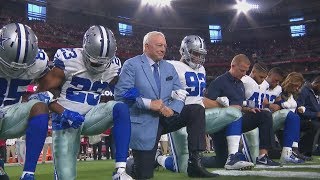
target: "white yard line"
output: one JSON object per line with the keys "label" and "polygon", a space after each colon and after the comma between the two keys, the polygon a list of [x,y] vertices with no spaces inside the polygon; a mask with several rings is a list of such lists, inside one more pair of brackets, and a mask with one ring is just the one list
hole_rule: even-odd
{"label": "white yard line", "polygon": [[285,177],[306,178],[315,178],[319,179],[320,177],[320,173],[312,172],[301,172],[283,171],[270,171],[266,170],[252,171],[245,171],[227,170],[216,170],[211,172],[217,173],[224,176],[255,176],[274,177],[280,177],[278,178]]}

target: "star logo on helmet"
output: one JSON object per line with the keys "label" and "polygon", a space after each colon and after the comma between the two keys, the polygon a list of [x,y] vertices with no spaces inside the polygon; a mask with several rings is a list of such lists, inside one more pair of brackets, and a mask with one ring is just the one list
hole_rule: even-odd
{"label": "star logo on helmet", "polygon": [[187,44],[191,43],[193,41],[190,39],[188,39],[184,42]]}
{"label": "star logo on helmet", "polygon": [[85,37],[85,43],[90,43],[90,42],[89,38],[90,34],[87,34]]}
{"label": "star logo on helmet", "polygon": [[91,32],[91,33],[86,34],[84,38],[84,42],[87,43],[91,43],[90,40],[89,36],[90,37],[91,36],[95,36],[95,34]]}
{"label": "star logo on helmet", "polygon": [[10,39],[11,38],[3,37],[3,33],[1,33],[0,38],[0,47],[4,50],[5,50],[4,46],[4,42]]}

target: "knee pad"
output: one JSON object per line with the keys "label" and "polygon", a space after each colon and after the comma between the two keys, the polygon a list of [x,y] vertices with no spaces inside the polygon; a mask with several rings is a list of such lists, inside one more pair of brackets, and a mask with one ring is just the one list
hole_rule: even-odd
{"label": "knee pad", "polygon": [[277,111],[272,114],[273,120],[273,127],[274,131],[276,131],[284,127],[284,124],[286,119],[288,115],[291,111],[287,109],[282,109]]}

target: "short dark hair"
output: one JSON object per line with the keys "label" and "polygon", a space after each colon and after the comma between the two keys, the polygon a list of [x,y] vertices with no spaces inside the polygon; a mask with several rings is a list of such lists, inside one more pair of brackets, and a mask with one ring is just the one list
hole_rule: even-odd
{"label": "short dark hair", "polygon": [[312,82],[312,84],[319,84],[320,82],[320,76],[317,76]]}
{"label": "short dark hair", "polygon": [[268,75],[275,74],[277,74],[284,78],[285,76],[286,78],[286,73],[278,67],[276,67],[272,68],[269,72]]}
{"label": "short dark hair", "polygon": [[257,62],[253,65],[253,69],[258,70],[256,71],[268,73],[268,68],[266,64],[262,62]]}

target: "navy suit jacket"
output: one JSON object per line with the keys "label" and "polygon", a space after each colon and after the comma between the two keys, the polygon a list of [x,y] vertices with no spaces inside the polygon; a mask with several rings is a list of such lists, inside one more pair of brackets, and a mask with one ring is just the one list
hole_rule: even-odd
{"label": "navy suit jacket", "polygon": [[299,94],[297,101],[298,107],[303,106],[305,106],[306,109],[304,113],[302,114],[299,113],[300,117],[305,120],[310,120],[308,119],[314,120],[318,120],[317,115],[318,112],[320,112],[320,104],[317,99],[312,89],[311,90],[311,85],[307,84],[305,84],[302,88]]}
{"label": "navy suit jacket", "polygon": [[[184,101],[175,100],[171,98],[171,92],[182,88],[178,75],[173,65],[163,60],[159,61],[159,66],[161,86],[161,92],[159,93],[153,74],[151,67],[145,54],[142,54],[127,60],[123,65],[118,82],[115,87],[115,100],[126,102],[130,107],[131,129],[131,135],[130,148],[137,150],[150,150],[154,147],[158,130],[159,118],[159,113],[148,109],[144,104],[141,97],[153,100],[160,99],[164,102],[164,104],[173,110],[177,113],[180,113],[184,105]],[[141,96],[135,99],[137,101],[127,101],[121,96],[131,88],[137,88],[139,91]]]}

